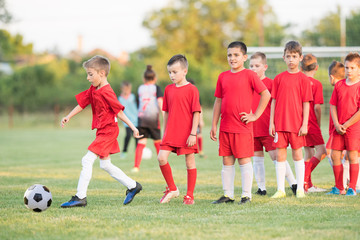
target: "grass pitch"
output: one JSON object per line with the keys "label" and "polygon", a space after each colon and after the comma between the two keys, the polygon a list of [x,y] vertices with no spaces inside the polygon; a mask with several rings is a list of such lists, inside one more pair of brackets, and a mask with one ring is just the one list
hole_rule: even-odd
{"label": "grass pitch", "polygon": [[[195,192],[195,206],[183,206],[181,197],[174,199],[168,204],[160,205],[159,201],[165,189],[165,182],[159,169],[155,154],[151,160],[142,160],[140,173],[130,173],[133,164],[134,141],[130,142],[128,159],[120,160],[120,154],[112,155],[112,162],[130,176],[142,184],[143,189],[127,207],[122,205],[126,189],[99,168],[99,159],[94,164],[93,177],[90,183],[88,193],[88,206],[84,208],[61,209],[60,204],[70,199],[76,192],[77,183],[81,168],[81,158],[86,152],[87,147],[95,137],[95,131],[89,131],[90,122],[83,123],[80,117],[64,129],[54,128],[49,125],[32,127],[25,125],[11,129],[0,128],[0,239],[360,239],[360,197],[328,196],[323,193],[310,194],[304,199],[295,198],[288,187],[286,199],[274,200],[269,198],[276,190],[276,180],[274,166],[267,155],[265,161],[268,196],[253,195],[252,203],[244,206],[238,205],[241,193],[240,168],[236,167],[235,192],[236,204],[212,205],[211,202],[223,194],[220,174],[222,162],[217,153],[218,146],[208,138],[209,127],[204,130],[204,147],[207,158],[197,158],[198,177]],[[46,212],[38,213],[27,210],[23,203],[23,195],[26,189],[37,182],[50,188],[53,196],[52,206]],[[173,154],[169,157],[175,181],[179,188],[181,196],[186,195],[186,171],[184,157],[178,157]],[[323,160],[313,174],[313,182],[320,187],[330,189],[334,183],[332,171],[327,160]],[[121,135],[118,140],[122,149],[124,129],[121,127]],[[253,192],[258,190],[254,179]],[[148,145],[154,151],[151,140]]]}

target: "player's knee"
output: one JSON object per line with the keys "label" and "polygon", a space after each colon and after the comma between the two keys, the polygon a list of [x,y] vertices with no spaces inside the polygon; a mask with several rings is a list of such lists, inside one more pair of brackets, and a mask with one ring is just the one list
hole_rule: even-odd
{"label": "player's knee", "polygon": [[159,154],[157,158],[157,159],[159,163],[160,166],[161,164],[161,166],[166,164],[167,162],[167,158],[164,156],[160,154]]}
{"label": "player's knee", "polygon": [[100,160],[100,168],[105,171],[109,171],[108,170],[111,166],[111,161],[109,160]]}
{"label": "player's knee", "polygon": [[82,159],[82,166],[85,167],[92,166],[97,157],[97,155],[89,151]]}

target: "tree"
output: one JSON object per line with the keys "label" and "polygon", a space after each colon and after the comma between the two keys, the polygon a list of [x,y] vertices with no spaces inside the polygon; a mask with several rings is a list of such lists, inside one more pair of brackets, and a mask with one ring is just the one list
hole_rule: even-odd
{"label": "tree", "polygon": [[354,10],[351,14],[351,15],[346,21],[346,45],[349,46],[359,46],[360,44],[360,11],[356,12]]}
{"label": "tree", "polygon": [[5,0],[0,0],[0,22],[7,23],[8,23],[12,20],[12,16],[8,11],[6,7],[6,3]]}

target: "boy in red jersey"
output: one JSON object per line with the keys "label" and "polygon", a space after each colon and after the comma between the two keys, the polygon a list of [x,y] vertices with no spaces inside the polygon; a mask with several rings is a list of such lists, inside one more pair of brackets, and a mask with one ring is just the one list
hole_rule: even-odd
{"label": "boy in red jersey", "polygon": [[285,46],[283,58],[287,66],[287,71],[279,74],[275,77],[273,87],[269,131],[270,135],[275,137],[274,141],[277,149],[277,163],[276,167],[277,185],[277,191],[271,198],[282,198],[286,197],[285,189],[284,185],[286,168],[287,147],[290,143],[292,150],[292,157],[294,161],[297,185],[296,197],[301,198],[305,197],[304,190],[304,177],[305,169],[302,148],[305,144],[305,136],[308,130],[309,106],[309,102],[313,100],[309,78],[299,70],[299,64],[302,59],[302,48],[299,42],[295,41],[289,41]]}
{"label": "boy in red jersey", "polygon": [[179,54],[172,57],[169,61],[167,65],[168,72],[171,80],[174,84],[169,85],[165,88],[163,105],[164,117],[164,135],[160,146],[160,150],[158,156],[159,165],[164,178],[167,184],[166,190],[163,196],[160,200],[160,203],[166,203],[179,196],[179,191],[174,182],[171,168],[168,162],[168,158],[171,152],[181,155],[185,155],[187,171],[187,193],[184,197],[183,204],[190,205],[194,204],[194,198],[193,194],[196,182],[197,172],[195,161],[195,153],[198,153],[196,133],[199,123],[200,113],[201,109],[199,101],[199,94],[197,88],[186,80],[186,75],[188,71],[188,63],[185,56]]}
{"label": "boy in red jersey", "polygon": [[[241,169],[242,188],[242,192],[240,204],[245,204],[251,202],[251,192],[253,177],[253,170],[251,162],[251,158],[254,154],[254,141],[252,123],[258,119],[265,109],[270,99],[270,94],[263,82],[259,78],[255,72],[244,68],[244,63],[247,59],[247,46],[242,42],[235,41],[229,44],[227,51],[227,58],[231,69],[219,75],[214,96],[216,97],[213,110],[212,126],[210,136],[213,141],[217,141],[217,125],[221,114],[219,138],[219,156],[223,156],[223,167],[221,173],[224,195],[212,203],[214,204],[229,203],[234,203],[234,193],[235,161],[237,158]],[[254,114],[251,109],[254,92],[261,95],[259,104]]]}
{"label": "boy in red jersey", "polygon": [[304,188],[305,192],[322,192],[326,190],[319,188],[312,184],[311,177],[311,173],[316,167],[326,156],[326,152],[325,143],[323,139],[320,127],[321,123],[321,105],[324,102],[323,97],[323,88],[321,82],[313,78],[318,68],[317,59],[314,55],[310,54],[306,54],[301,62],[301,68],[304,74],[310,78],[313,96],[314,100],[310,102],[309,118],[308,127],[308,133],[305,137],[306,142],[304,147],[305,153],[305,167]]}
{"label": "boy in red jersey", "polygon": [[87,79],[92,85],[89,89],[76,95],[76,99],[78,104],[68,115],[61,120],[62,127],[69,122],[71,118],[82,111],[86,107],[91,103],[93,118],[92,125],[92,129],[97,129],[96,138],[88,148],[88,153],[82,159],[82,169],[79,180],[76,195],[72,197],[70,201],[66,202],[61,205],[62,208],[79,207],[83,207],[87,205],[86,195],[88,186],[92,175],[92,169],[94,161],[99,157],[100,159],[100,168],[107,172],[116,180],[127,187],[126,196],[123,205],[129,204],[133,200],[134,196],[142,190],[142,186],[138,183],[129,177],[120,169],[111,163],[110,155],[120,151],[117,139],[119,132],[117,117],[127,124],[133,131],[134,137],[139,138],[139,132],[130,120],[126,116],[123,112],[124,108],[117,99],[115,94],[107,80],[110,69],[110,64],[109,60],[101,56],[96,56],[85,62],[83,65],[87,73]]}
{"label": "boy in red jersey", "polygon": [[[268,104],[261,117],[253,123],[254,139],[254,151],[253,164],[255,179],[258,185],[258,190],[255,194],[262,195],[266,195],[265,176],[264,156],[263,147],[267,153],[268,152],[274,164],[276,165],[276,149],[273,137],[269,135],[269,129],[270,111],[271,103],[270,100]],[[255,52],[250,58],[250,62],[249,67],[252,71],[256,72],[258,76],[263,82],[271,94],[273,80],[265,76],[265,72],[268,68],[266,56],[263,52]],[[292,189],[295,189],[296,181],[290,166],[288,162],[286,162],[287,166],[286,171],[286,177]],[[259,104],[260,98],[260,94],[254,94],[253,98],[252,111],[255,112]]]}
{"label": "boy in red jersey", "polygon": [[346,79],[341,80],[335,84],[335,87],[330,100],[330,108],[335,130],[333,133],[333,138],[331,147],[332,151],[331,157],[333,161],[333,170],[335,178],[335,187],[327,194],[345,194],[345,190],[343,184],[343,167],[341,163],[341,155],[343,150],[347,150],[347,154],[350,162],[350,178],[349,187],[346,193],[347,196],[356,196],[356,184],[359,172],[359,167],[358,152],[360,144],[360,63],[360,55],[357,53],[349,53],[345,59],[345,73]]}

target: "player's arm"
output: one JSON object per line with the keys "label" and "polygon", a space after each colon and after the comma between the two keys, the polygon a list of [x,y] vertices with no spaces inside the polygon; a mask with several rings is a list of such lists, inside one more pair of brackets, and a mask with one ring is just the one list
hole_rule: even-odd
{"label": "player's arm", "polygon": [[221,111],[221,107],[222,99],[220,98],[216,98],[214,103],[213,110],[212,125],[210,133],[210,137],[213,141],[217,141],[217,135],[216,137],[217,129],[217,125],[220,117]]}
{"label": "player's arm", "polygon": [[303,136],[307,135],[308,131],[308,123],[309,117],[310,103],[308,102],[303,102],[303,120],[302,125],[299,131],[298,136]]}
{"label": "player's arm", "polygon": [[166,112],[162,111],[163,103],[163,97],[159,97],[158,99],[157,97],[157,101],[159,108],[161,111],[163,119],[164,119],[164,113]]}
{"label": "player's arm", "polygon": [[139,131],[138,130],[134,125],[128,118],[122,110],[120,110],[117,115],[118,118],[122,121],[128,125],[133,132],[133,136],[136,138],[140,138],[144,135],[139,135]]}
{"label": "player's arm", "polygon": [[254,114],[253,112],[248,113],[244,112],[240,113],[241,118],[240,118],[242,122],[243,122],[246,124],[256,121],[262,114],[267,106],[271,96],[268,90],[266,89],[260,93],[260,99],[259,104]]}
{"label": "player's arm", "polygon": [[338,120],[337,107],[335,105],[331,105],[330,103],[330,106],[331,116],[333,120],[334,126],[337,132],[342,135],[346,133],[346,128],[342,125],[340,124]]}
{"label": "player's arm", "polygon": [[188,147],[191,147],[195,145],[196,143],[196,134],[199,123],[200,117],[200,112],[194,112],[193,115],[193,119],[191,131],[186,143]]}
{"label": "player's arm", "polygon": [[273,137],[275,137],[275,129],[274,120],[274,116],[276,101],[275,99],[272,99],[271,103],[270,116],[269,131],[269,135]]}
{"label": "player's arm", "polygon": [[61,123],[61,127],[64,127],[65,123],[69,122],[72,117],[79,113],[84,109],[79,106],[81,105],[77,105],[66,117],[62,118]]}
{"label": "player's arm", "polygon": [[321,125],[321,104],[315,104],[314,107],[315,114],[317,121],[318,126],[320,127]]}
{"label": "player's arm", "polygon": [[164,112],[163,125],[164,125],[163,130],[165,131],[167,125],[168,117],[168,112],[164,111],[162,112]]}
{"label": "player's arm", "polygon": [[360,108],[351,118],[346,121],[343,125],[345,129],[349,128],[350,126],[354,124],[360,120]]}

